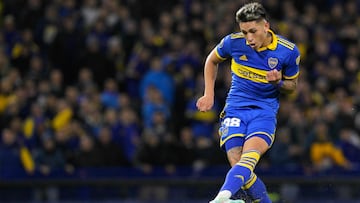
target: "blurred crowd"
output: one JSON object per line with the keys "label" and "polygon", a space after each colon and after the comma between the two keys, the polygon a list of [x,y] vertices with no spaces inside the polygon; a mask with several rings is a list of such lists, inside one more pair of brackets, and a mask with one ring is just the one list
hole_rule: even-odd
{"label": "blurred crowd", "polygon": [[[2,0],[0,6],[1,17],[0,36],[0,162],[1,170],[22,168],[30,175],[36,171],[46,175],[57,169],[62,169],[69,173],[80,167],[137,167],[147,173],[151,172],[154,166],[164,166],[169,173],[175,172],[178,166],[189,166],[197,169],[211,165],[227,164],[225,155],[218,145],[218,114],[222,109],[231,78],[228,61],[220,65],[216,85],[216,99],[214,108],[206,113],[198,112],[195,105],[197,99],[203,92],[203,66],[205,58],[211,49],[227,34],[239,30],[235,21],[235,12],[245,1],[221,0],[160,0],[154,1],[122,0]],[[328,170],[337,167],[349,170],[356,168],[360,162],[360,38],[360,2],[355,0],[338,1],[334,0],[285,0],[268,0],[263,2],[269,13],[272,30],[297,44],[301,53],[300,78],[297,92],[287,97],[282,97],[275,143],[258,166],[265,169],[271,167],[300,167],[309,172]]]}

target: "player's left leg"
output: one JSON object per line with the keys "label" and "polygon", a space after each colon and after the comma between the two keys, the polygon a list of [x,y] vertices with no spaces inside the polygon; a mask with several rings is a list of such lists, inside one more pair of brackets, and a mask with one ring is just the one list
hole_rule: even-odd
{"label": "player's left leg", "polygon": [[[243,150],[246,151],[255,149],[256,147],[263,146],[257,149],[261,152],[261,154],[265,153],[271,146],[274,140],[276,125],[276,119],[272,116],[260,111],[258,116],[255,118],[253,122],[249,124],[249,134],[246,139],[250,141],[245,141],[244,148]],[[268,195],[266,187],[262,180],[258,177],[253,172],[250,179],[244,184],[243,188],[250,197],[254,202],[265,203],[272,203]]]}
{"label": "player's left leg", "polygon": [[[237,193],[245,184],[253,185],[256,181],[253,174],[254,169],[262,154],[266,152],[270,147],[272,143],[275,130],[276,122],[275,116],[270,112],[259,109],[249,111],[245,110],[240,114],[233,114],[231,110],[226,112],[229,113],[224,117],[224,121],[228,120],[234,122],[222,122],[222,127],[219,131],[221,135],[221,143],[223,143],[227,152],[228,158],[232,166],[232,167],[227,174],[223,185],[218,194],[212,202],[229,202],[231,197]],[[260,189],[259,181],[254,185]]]}
{"label": "player's left leg", "polygon": [[[275,116],[265,111],[259,110],[255,112],[252,121],[248,123],[247,130],[247,134],[245,138],[245,142],[243,144],[242,154],[239,162],[234,165],[228,172],[224,183],[218,195],[220,197],[229,198],[237,192],[241,188],[247,183],[250,183],[254,177],[253,172],[262,154],[263,154],[269,149],[273,142],[274,138],[276,122]],[[256,181],[256,179],[253,179],[255,184],[251,190],[252,192],[256,186],[257,190],[256,194],[265,193],[267,197],[266,188],[261,185],[262,181]],[[266,202],[266,197],[263,202],[261,198],[261,203]],[[256,199],[256,196],[251,198]]]}
{"label": "player's left leg", "polygon": [[262,180],[259,177],[258,178],[254,172],[251,176],[251,177],[249,180],[243,187],[247,194],[251,198],[254,203],[271,203],[271,201],[268,195],[266,187]]}
{"label": "player's left leg", "polygon": [[224,183],[220,190],[220,191],[215,199],[230,199],[231,196],[235,195],[238,190],[246,183],[252,178],[253,171],[260,158],[261,154],[266,152],[268,145],[265,141],[258,137],[254,136],[249,139],[250,140],[245,141],[243,148],[243,153],[241,154],[240,161],[235,164],[228,172],[225,179]]}

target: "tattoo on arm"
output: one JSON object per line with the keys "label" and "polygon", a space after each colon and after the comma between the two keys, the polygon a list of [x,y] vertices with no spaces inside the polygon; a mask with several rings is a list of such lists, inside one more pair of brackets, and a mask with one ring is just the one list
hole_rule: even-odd
{"label": "tattoo on arm", "polygon": [[299,80],[295,79],[291,79],[293,80],[283,80],[283,83],[281,87],[280,86],[280,91],[283,93],[289,94],[294,92],[295,91],[297,86],[297,81]]}

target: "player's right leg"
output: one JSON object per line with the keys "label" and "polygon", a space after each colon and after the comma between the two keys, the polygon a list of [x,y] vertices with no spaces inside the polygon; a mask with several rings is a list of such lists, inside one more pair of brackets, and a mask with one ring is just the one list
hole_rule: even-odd
{"label": "player's right leg", "polygon": [[[243,122],[241,117],[247,115],[244,113],[239,114],[239,112],[230,109],[226,109],[222,114],[221,121],[221,126],[219,130],[219,133],[221,137],[220,144],[223,149],[227,152],[228,160],[233,168],[238,163],[241,158],[242,152],[242,147],[244,143],[244,139],[246,130],[246,123]],[[231,188],[221,188],[219,192],[215,198],[211,203],[219,203],[244,202],[241,200],[232,200],[231,198],[235,193],[241,189],[240,186],[244,185],[244,181],[239,174],[239,178],[228,178],[233,175],[228,173],[224,184]],[[243,182],[238,184],[238,181]]]}

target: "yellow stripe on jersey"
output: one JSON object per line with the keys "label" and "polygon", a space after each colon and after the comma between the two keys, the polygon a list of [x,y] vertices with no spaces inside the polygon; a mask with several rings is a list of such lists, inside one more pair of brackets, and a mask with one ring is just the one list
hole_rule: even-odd
{"label": "yellow stripe on jersey", "polygon": [[265,70],[261,70],[254,68],[246,66],[236,63],[234,59],[232,60],[231,69],[234,73],[235,74],[240,77],[246,79],[256,82],[263,83],[268,83],[268,81],[266,79],[266,75],[267,71]]}
{"label": "yellow stripe on jersey", "polygon": [[218,49],[215,49],[215,53],[217,57],[221,60],[226,60],[226,58],[220,56],[217,50]]}
{"label": "yellow stripe on jersey", "polygon": [[299,73],[300,72],[297,73],[293,76],[287,76],[283,75],[284,78],[287,79],[294,79],[298,77]]}

